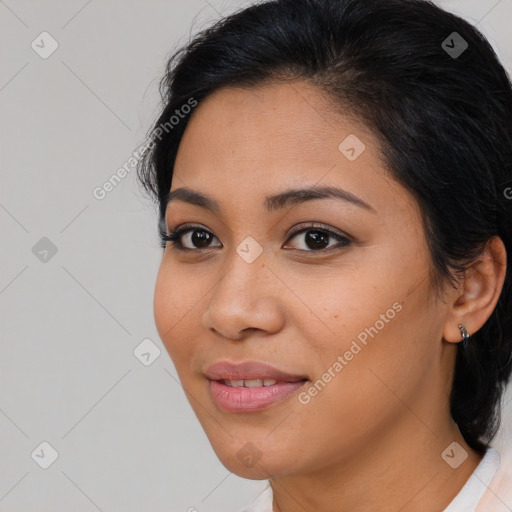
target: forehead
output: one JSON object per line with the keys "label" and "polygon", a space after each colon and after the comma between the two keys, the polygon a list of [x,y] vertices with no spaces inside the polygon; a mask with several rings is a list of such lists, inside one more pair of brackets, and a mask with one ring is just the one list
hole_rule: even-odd
{"label": "forehead", "polygon": [[331,164],[339,158],[339,143],[351,133],[366,141],[370,147],[379,145],[370,130],[347,112],[339,113],[340,108],[320,89],[306,82],[299,82],[272,83],[251,88],[229,87],[222,88],[209,95],[196,109],[190,121],[179,149],[185,149],[191,137],[196,145],[199,139],[210,152],[212,158],[229,155],[230,159],[245,158],[252,154],[260,162],[265,162],[277,156],[291,160],[295,160],[314,155],[317,160],[321,153]]}
{"label": "forehead", "polygon": [[[397,194],[404,195],[405,190],[392,180],[381,159],[378,141],[368,127],[351,115],[345,114],[318,88],[305,82],[273,83],[258,87],[244,88],[227,87],[217,90],[200,103],[191,118],[183,136],[175,163],[172,190],[186,186],[198,190],[217,191],[222,201],[226,198],[244,208],[253,197],[261,206],[264,198],[275,191],[312,185],[340,187],[357,195],[369,203],[385,203]],[[347,144],[357,152],[355,160],[346,156]]]}

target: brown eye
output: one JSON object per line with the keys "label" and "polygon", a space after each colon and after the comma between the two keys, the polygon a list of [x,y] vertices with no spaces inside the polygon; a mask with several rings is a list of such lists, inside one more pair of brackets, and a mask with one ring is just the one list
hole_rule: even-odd
{"label": "brown eye", "polygon": [[[318,252],[332,247],[336,245],[347,246],[352,242],[348,238],[325,228],[320,229],[313,226],[297,231],[288,239],[290,240],[299,236],[297,235],[304,235],[302,245],[297,249],[310,252]],[[330,240],[338,243],[329,245]]]}
{"label": "brown eye", "polygon": [[191,235],[190,241],[195,247],[202,248],[207,247],[211,240],[213,235],[205,230],[199,230],[195,229],[195,230],[190,231]]}
{"label": "brown eye", "polygon": [[210,248],[212,240],[217,238],[210,232],[201,226],[193,226],[191,227],[183,227],[173,231],[167,235],[162,235],[162,240],[163,244],[170,243],[178,250],[198,250]]}

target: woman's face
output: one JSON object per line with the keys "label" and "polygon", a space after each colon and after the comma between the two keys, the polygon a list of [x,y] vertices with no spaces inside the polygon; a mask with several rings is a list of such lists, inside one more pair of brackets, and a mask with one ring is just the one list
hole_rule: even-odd
{"label": "woman's face", "polygon": [[[449,379],[442,377],[453,362],[453,344],[441,343],[448,305],[433,295],[428,275],[429,255],[418,208],[410,194],[387,174],[380,159],[376,139],[364,125],[338,113],[317,88],[302,82],[247,88],[223,88],[210,96],[197,107],[181,141],[170,192],[186,188],[215,200],[219,211],[177,198],[169,203],[165,218],[170,231],[190,223],[194,228],[179,238],[185,249],[168,244],[158,273],[153,309],[158,332],[173,362],[188,399],[218,457],[230,471],[250,479],[316,471],[360,460],[386,440],[398,450],[411,450],[411,436],[431,439],[448,414]],[[278,381],[272,391],[256,381],[241,389],[207,379],[209,365],[218,362],[260,362],[307,381],[293,384]],[[296,195],[294,200],[267,199],[293,189],[325,188],[343,189],[339,197]],[[275,392],[280,397],[272,402],[261,397]],[[213,400],[217,392],[224,400]]]}

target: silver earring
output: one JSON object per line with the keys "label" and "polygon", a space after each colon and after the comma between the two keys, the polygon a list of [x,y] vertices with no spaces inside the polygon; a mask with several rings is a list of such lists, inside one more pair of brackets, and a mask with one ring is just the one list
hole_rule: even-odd
{"label": "silver earring", "polygon": [[465,327],[461,324],[458,325],[458,326],[460,330],[462,338],[462,348],[467,348],[467,343],[470,338],[470,336],[467,331]]}

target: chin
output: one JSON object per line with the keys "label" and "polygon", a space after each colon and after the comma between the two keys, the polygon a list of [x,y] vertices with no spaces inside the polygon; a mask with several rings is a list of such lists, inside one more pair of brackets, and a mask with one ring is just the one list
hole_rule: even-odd
{"label": "chin", "polygon": [[[285,475],[293,471],[292,468],[297,468],[297,461],[289,460],[286,454],[290,450],[284,449],[281,455],[281,451],[271,446],[260,449],[249,441],[245,443],[237,443],[231,439],[220,445],[217,443],[212,443],[212,447],[221,463],[231,472],[240,477],[253,480],[262,480]],[[264,455],[266,451],[269,455]]]}

